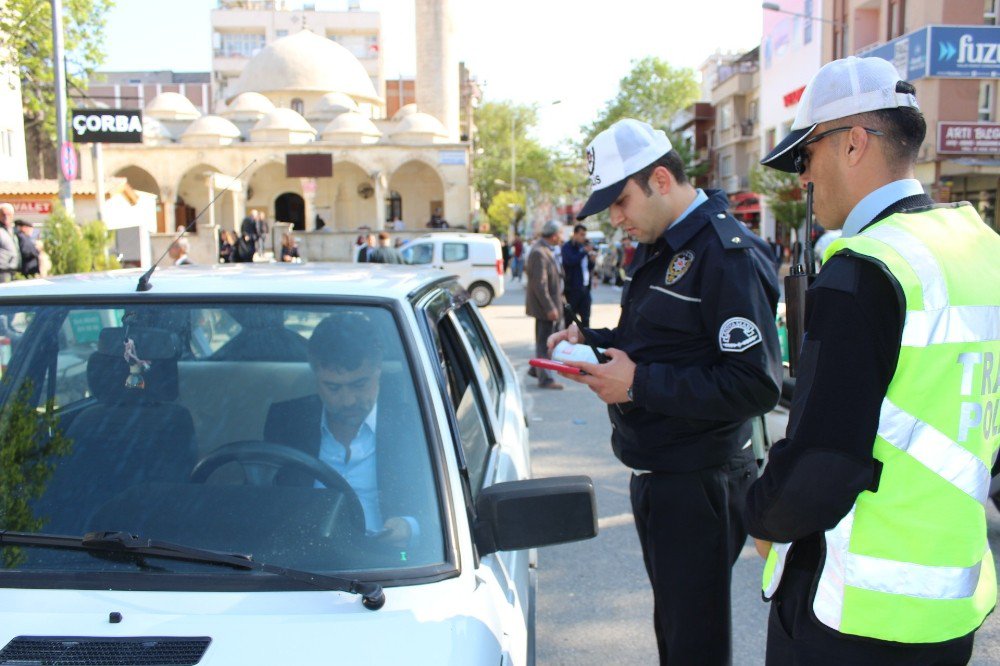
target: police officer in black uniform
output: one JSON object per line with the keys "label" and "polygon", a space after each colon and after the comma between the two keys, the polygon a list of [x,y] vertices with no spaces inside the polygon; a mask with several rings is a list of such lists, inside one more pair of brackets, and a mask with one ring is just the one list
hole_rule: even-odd
{"label": "police officer in black uniform", "polygon": [[724,192],[695,189],[686,178],[680,158],[663,132],[637,120],[623,119],[596,137],[586,151],[593,193],[578,216],[579,220],[608,208],[612,224],[640,241],[622,295],[622,309],[617,328],[580,331],[575,325],[548,338],[550,349],[562,339],[606,348],[607,363],[578,365],[587,374],[567,377],[586,384],[609,406],[614,454],[632,470],[630,492],[634,516],[654,597],[654,622],[661,664],[725,664],[731,662],[730,573],[746,539],[740,516],[747,488],[756,477],[749,420],[771,410],[778,401],[781,373],[779,344],[774,319],[779,293],[772,255],[766,243],[727,213],[728,200]]}

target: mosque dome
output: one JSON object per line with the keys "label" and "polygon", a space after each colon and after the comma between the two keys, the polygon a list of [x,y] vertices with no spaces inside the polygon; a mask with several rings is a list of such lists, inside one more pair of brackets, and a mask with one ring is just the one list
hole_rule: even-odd
{"label": "mosque dome", "polygon": [[219,116],[210,115],[201,117],[189,125],[182,134],[180,140],[182,144],[193,145],[230,145],[241,137],[241,132],[232,122]]}
{"label": "mosque dome", "polygon": [[147,145],[157,145],[170,144],[174,139],[172,134],[158,119],[148,116],[143,116],[142,122],[143,126],[143,143]]}
{"label": "mosque dome", "polygon": [[299,114],[291,109],[283,108],[277,108],[262,116],[250,131],[252,141],[292,143],[306,143],[313,140],[317,131]]}
{"label": "mosque dome", "polygon": [[322,120],[331,120],[340,114],[358,111],[358,105],[351,97],[343,93],[337,92],[331,92],[323,95],[307,113],[309,119]]}
{"label": "mosque dome", "polygon": [[174,121],[179,120],[193,120],[202,116],[201,112],[197,110],[188,98],[176,92],[162,92],[154,98],[145,106],[144,114],[158,120]]}
{"label": "mosque dome", "polygon": [[400,121],[408,116],[418,112],[417,104],[413,103],[409,103],[400,107],[392,116],[391,120],[396,121]]}
{"label": "mosque dome", "polygon": [[381,103],[370,77],[361,62],[344,47],[331,40],[305,29],[296,33],[276,40],[263,49],[247,63],[234,88],[235,93],[256,92],[267,94],[282,93],[341,92],[359,101]]}
{"label": "mosque dome", "polygon": [[391,132],[391,136],[394,141],[406,143],[440,143],[449,141],[448,133],[444,126],[437,118],[425,113],[417,111],[404,117],[395,129]]}
{"label": "mosque dome", "polygon": [[219,115],[230,120],[257,120],[275,108],[274,104],[267,97],[256,92],[246,92],[236,96],[226,108],[221,111]]}
{"label": "mosque dome", "polygon": [[323,130],[321,140],[341,144],[368,144],[377,142],[381,136],[381,132],[370,119],[355,111],[350,111],[341,114],[334,118]]}

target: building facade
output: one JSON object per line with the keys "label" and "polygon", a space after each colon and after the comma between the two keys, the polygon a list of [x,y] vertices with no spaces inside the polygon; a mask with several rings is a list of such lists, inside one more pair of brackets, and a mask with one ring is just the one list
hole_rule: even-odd
{"label": "building facade", "polygon": [[131,109],[144,110],[147,104],[163,92],[177,93],[187,98],[200,113],[207,115],[215,112],[211,92],[211,74],[207,72],[175,72],[166,70],[161,71],[97,71],[91,76],[86,94],[74,90],[69,93],[71,104],[85,107],[101,105],[116,109]]}
{"label": "building facade", "polygon": [[[0,48],[0,181],[23,181],[28,179],[21,88],[18,72],[8,52]],[[0,0],[0,11],[5,7],[5,0]]]}
{"label": "building facade", "polygon": [[901,77],[915,84],[916,96],[928,126],[927,137],[921,147],[915,174],[932,198],[941,202],[969,201],[975,205],[983,219],[998,232],[997,198],[1000,187],[1000,120],[997,109],[1000,102],[1000,30],[997,0],[824,0],[824,13],[832,22],[825,27],[823,62],[851,54],[883,57],[896,65]]}
{"label": "building facade", "polygon": [[692,181],[695,187],[705,188],[715,185],[715,175],[713,161],[714,130],[715,126],[715,110],[710,102],[697,102],[690,105],[672,118],[671,129],[677,139],[683,142],[686,150],[692,157]]}

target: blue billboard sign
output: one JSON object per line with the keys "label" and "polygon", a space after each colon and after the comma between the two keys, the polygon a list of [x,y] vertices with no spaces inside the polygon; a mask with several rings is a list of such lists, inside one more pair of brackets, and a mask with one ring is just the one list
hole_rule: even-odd
{"label": "blue billboard sign", "polygon": [[929,45],[928,75],[933,77],[962,78],[993,78],[1000,77],[1000,26],[933,26],[931,30]]}
{"label": "blue billboard sign", "polygon": [[927,35],[929,28],[925,27],[869,50],[862,50],[858,55],[879,57],[893,63],[903,80],[911,81],[925,76],[927,67]]}
{"label": "blue billboard sign", "polygon": [[1000,26],[928,26],[873,48],[860,50],[858,55],[880,57],[893,63],[902,78],[910,81],[924,77],[957,78],[1000,78]]}

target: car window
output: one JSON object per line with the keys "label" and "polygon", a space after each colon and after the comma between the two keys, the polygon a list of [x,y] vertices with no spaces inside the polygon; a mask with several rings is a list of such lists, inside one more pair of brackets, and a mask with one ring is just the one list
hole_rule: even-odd
{"label": "car window", "polygon": [[[446,560],[436,470],[410,358],[391,310],[367,305],[315,305],[290,308],[279,303],[130,303],[86,308],[43,306],[31,308],[0,307],[0,332],[10,340],[9,359],[0,389],[0,482],[20,489],[5,499],[0,514],[0,529],[77,535],[110,529],[223,552],[253,553],[255,560],[328,574],[391,571],[393,578]],[[6,569],[92,573],[140,570],[143,564],[47,549],[0,550]],[[164,574],[198,572],[237,577],[258,574],[185,563],[155,561]],[[411,535],[387,532],[385,524],[401,518]]]}
{"label": "car window", "polygon": [[443,364],[446,369],[449,394],[452,398],[458,424],[460,442],[468,473],[473,498],[477,497],[483,486],[489,457],[490,442],[485,404],[477,390],[477,384],[475,380],[476,367],[467,355],[462,337],[451,318],[444,318],[439,322],[438,329],[442,346]]}
{"label": "car window", "polygon": [[444,262],[455,262],[467,260],[469,255],[469,248],[467,243],[453,243],[445,242],[442,246],[442,256]]}
{"label": "car window", "polygon": [[471,305],[468,303],[455,311],[455,315],[475,356],[479,376],[483,378],[494,409],[499,411],[503,387],[503,382],[499,364],[487,338],[483,335],[476,321],[476,316]]}
{"label": "car window", "polygon": [[422,264],[430,264],[433,260],[433,245],[426,243],[419,243],[408,246],[401,251],[405,261],[409,264],[419,265]]}

